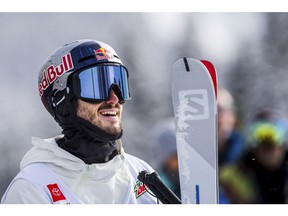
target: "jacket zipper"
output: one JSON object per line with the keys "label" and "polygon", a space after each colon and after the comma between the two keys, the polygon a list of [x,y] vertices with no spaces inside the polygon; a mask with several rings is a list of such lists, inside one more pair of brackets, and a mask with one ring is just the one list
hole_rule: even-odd
{"label": "jacket zipper", "polygon": [[75,187],[75,192],[78,194],[80,190],[81,187],[88,177],[90,173],[91,168],[92,169],[91,165],[87,165],[87,171],[86,169],[85,173],[81,174],[83,175],[81,176],[79,181]]}

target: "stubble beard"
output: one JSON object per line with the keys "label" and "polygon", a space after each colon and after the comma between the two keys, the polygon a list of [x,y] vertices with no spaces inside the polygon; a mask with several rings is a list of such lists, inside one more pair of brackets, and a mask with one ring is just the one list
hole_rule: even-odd
{"label": "stubble beard", "polygon": [[[122,130],[122,122],[120,121],[118,126],[105,125],[105,123],[101,122],[97,117],[96,113],[98,112],[93,109],[90,109],[84,106],[82,106],[78,104],[77,112],[77,116],[78,116],[88,121],[95,126],[101,129],[107,133],[113,135],[117,135],[121,134]],[[108,105],[104,107],[106,108],[110,108],[110,106]]]}
{"label": "stubble beard", "polygon": [[112,126],[108,127],[110,126],[105,126],[99,119],[95,118],[95,113],[94,115],[93,113],[94,117],[91,118],[96,120],[92,121],[90,121],[92,124],[103,130],[109,134],[114,135],[119,135],[121,133],[122,129],[122,123],[120,122],[118,127]]}

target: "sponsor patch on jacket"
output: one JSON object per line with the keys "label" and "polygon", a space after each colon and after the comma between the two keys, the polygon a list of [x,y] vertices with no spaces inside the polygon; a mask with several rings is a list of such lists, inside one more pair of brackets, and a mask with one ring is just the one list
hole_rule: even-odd
{"label": "sponsor patch on jacket", "polygon": [[145,184],[142,183],[144,182],[137,181],[134,187],[134,191],[136,199],[138,198],[147,191],[146,188]]}
{"label": "sponsor patch on jacket", "polygon": [[61,191],[59,187],[56,183],[52,184],[47,185],[48,188],[50,192],[53,202],[56,202],[66,200],[66,198]]}

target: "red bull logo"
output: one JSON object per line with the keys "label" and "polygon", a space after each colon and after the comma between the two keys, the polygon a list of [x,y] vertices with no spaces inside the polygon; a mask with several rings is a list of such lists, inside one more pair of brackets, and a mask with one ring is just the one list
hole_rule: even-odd
{"label": "red bull logo", "polygon": [[38,86],[39,88],[39,95],[41,96],[43,95],[43,91],[48,88],[49,85],[53,83],[56,79],[66,72],[74,68],[71,55],[70,53],[67,54],[62,56],[61,58],[62,62],[58,65],[57,66],[51,65],[45,70],[43,72],[43,76],[41,81]]}
{"label": "red bull logo", "polygon": [[107,49],[100,47],[102,48],[100,48],[96,50],[94,50],[95,56],[97,60],[111,60],[113,57],[113,55],[109,50],[105,50]]}

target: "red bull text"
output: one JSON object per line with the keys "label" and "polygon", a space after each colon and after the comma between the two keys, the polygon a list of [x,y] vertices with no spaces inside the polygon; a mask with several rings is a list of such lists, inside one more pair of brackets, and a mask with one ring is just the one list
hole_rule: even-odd
{"label": "red bull text", "polygon": [[57,66],[51,65],[45,70],[43,72],[43,76],[40,83],[39,84],[39,95],[42,96],[44,90],[48,88],[49,85],[53,83],[56,79],[56,78],[60,76],[64,73],[74,68],[71,55],[70,53],[67,54],[62,56],[61,58],[62,62],[58,65]]}

